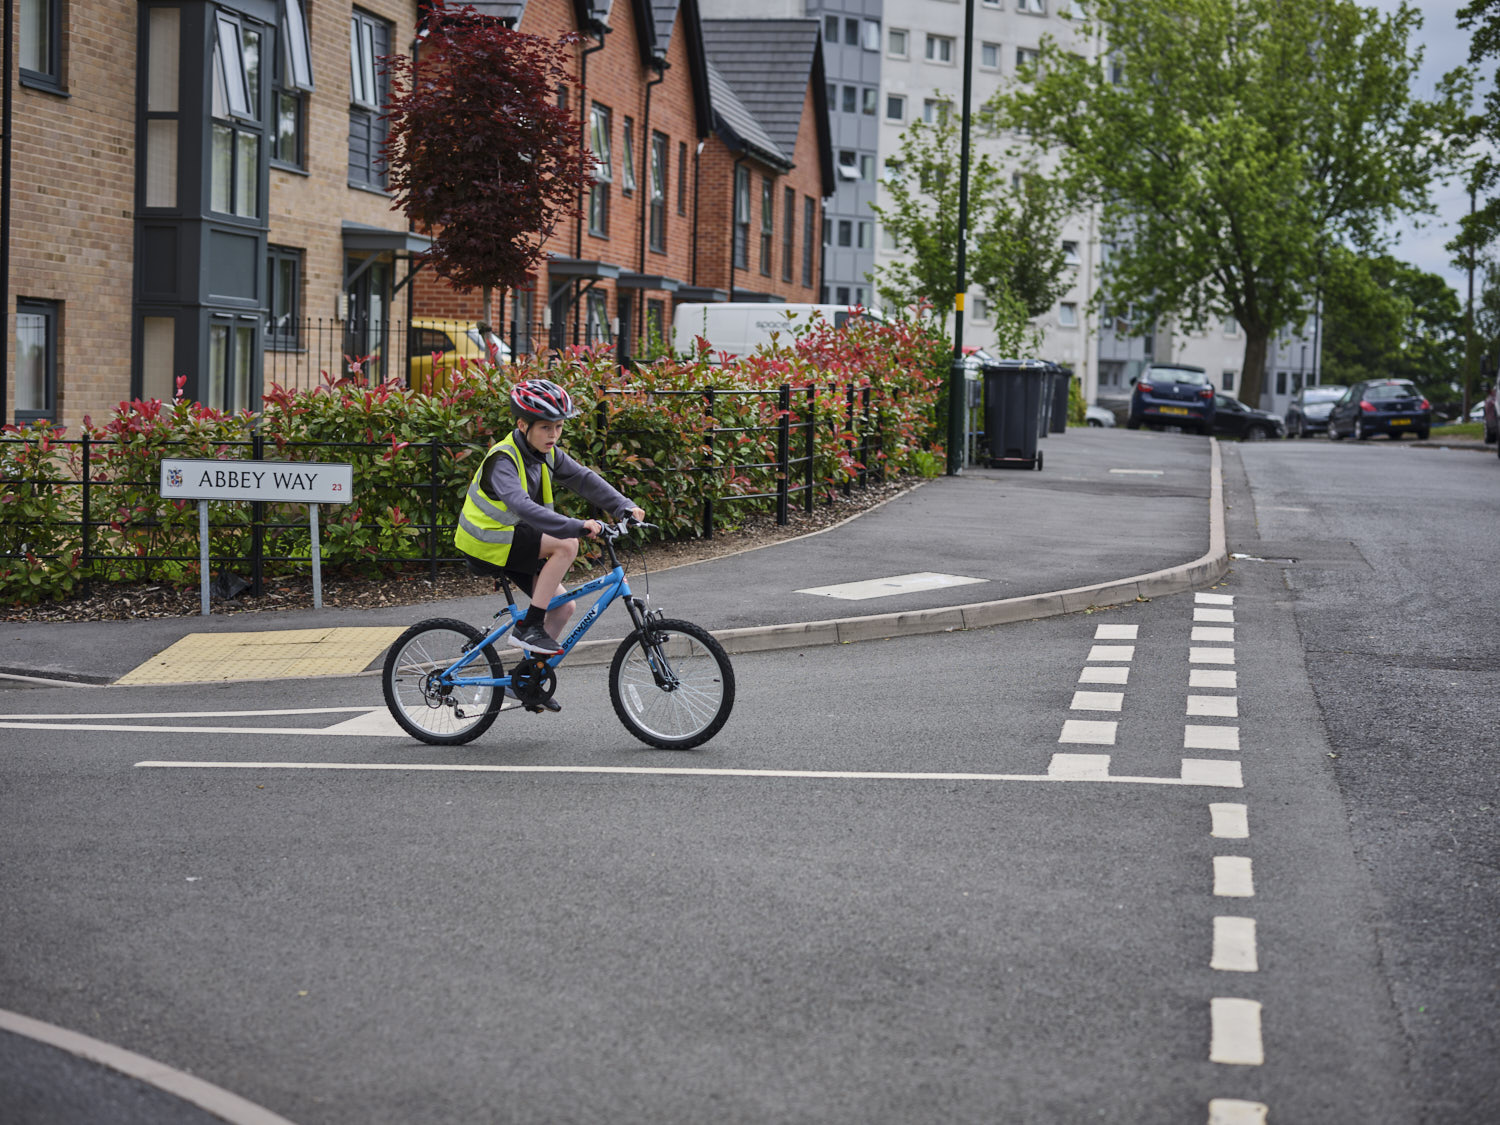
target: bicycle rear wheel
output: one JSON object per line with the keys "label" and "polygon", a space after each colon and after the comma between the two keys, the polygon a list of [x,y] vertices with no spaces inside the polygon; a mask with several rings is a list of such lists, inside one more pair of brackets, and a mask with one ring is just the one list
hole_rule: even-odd
{"label": "bicycle rear wheel", "polygon": [[735,682],[730,660],[719,642],[705,629],[682,620],[660,620],[634,633],[622,642],[612,660],[609,683],[612,705],[626,729],[646,743],[664,749],[691,749],[715,736],[727,720],[734,702]]}
{"label": "bicycle rear wheel", "polygon": [[[483,639],[485,634],[467,623],[452,619],[433,619],[415,624],[396,639],[387,653],[382,676],[383,693],[389,709],[398,724],[415,738],[434,745],[461,745],[479,736],[493,724],[503,702],[503,690],[490,686],[456,686],[441,683],[440,674]],[[467,675],[500,678],[505,671],[492,646],[485,646],[465,670]]]}

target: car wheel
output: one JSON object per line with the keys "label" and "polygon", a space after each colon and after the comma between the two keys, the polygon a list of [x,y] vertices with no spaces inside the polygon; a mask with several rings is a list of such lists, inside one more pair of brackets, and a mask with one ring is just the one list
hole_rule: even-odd
{"label": "car wheel", "polygon": [[1422,429],[1415,432],[1416,433],[1418,440],[1428,440],[1430,433],[1430,429]]}
{"label": "car wheel", "polygon": [[1294,436],[1300,439],[1306,439],[1309,435],[1305,420],[1301,416],[1297,416],[1294,432]]}
{"label": "car wheel", "polygon": [[1266,440],[1267,434],[1264,428],[1259,426],[1251,426],[1247,428],[1244,436],[1244,440],[1254,442]]}
{"label": "car wheel", "polygon": [[1141,426],[1141,419],[1132,417],[1128,419],[1125,424],[1125,428],[1132,430],[1138,430]]}
{"label": "car wheel", "polygon": [[1393,430],[1389,432],[1390,441],[1400,441],[1404,432],[1397,430]]}
{"label": "car wheel", "polygon": [[1092,428],[1103,428],[1103,423],[1095,419],[1091,418],[1087,420],[1087,425]]}
{"label": "car wheel", "polygon": [[1337,441],[1343,440],[1344,436],[1331,421],[1328,428],[1328,435],[1330,440]]}
{"label": "car wheel", "polygon": [[1353,430],[1352,436],[1357,440],[1363,441],[1368,439],[1372,434],[1367,428],[1362,420],[1356,420]]}

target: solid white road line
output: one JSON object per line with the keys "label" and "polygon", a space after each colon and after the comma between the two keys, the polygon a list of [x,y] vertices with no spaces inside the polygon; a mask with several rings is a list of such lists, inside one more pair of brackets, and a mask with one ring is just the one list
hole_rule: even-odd
{"label": "solid white road line", "polygon": [[1236,856],[1214,856],[1213,861],[1213,894],[1217,897],[1234,897],[1245,898],[1254,897],[1253,874],[1252,860],[1248,857]]}
{"label": "solid white road line", "polygon": [[1184,729],[1183,749],[1195,749],[1240,750],[1239,728],[1235,726],[1214,726],[1187,724]]}
{"label": "solid white road line", "polygon": [[239,716],[269,716],[366,712],[378,709],[366,706],[353,706],[249,710],[217,710],[166,712],[82,713],[76,712],[53,714],[0,714],[0,720],[75,720],[132,719],[205,718]]}
{"label": "solid white road line", "polygon": [[1122,708],[1124,694],[1119,692],[1084,691],[1080,690],[1074,693],[1070,706],[1070,710],[1084,710],[1120,712]]}
{"label": "solid white road line", "polygon": [[1189,658],[1190,663],[1201,664],[1235,664],[1235,649],[1228,648],[1190,647]]}
{"label": "solid white road line", "polygon": [[1058,741],[1064,743],[1077,743],[1103,745],[1114,745],[1118,723],[1114,721],[1086,720],[1067,719],[1064,723]]}
{"label": "solid white road line", "polygon": [[1265,1104],[1237,1099],[1226,1099],[1220,1098],[1209,1101],[1209,1112],[1208,1125],[1266,1125],[1268,1108]]}
{"label": "solid white road line", "polygon": [[186,769],[480,773],[565,774],[610,774],[615,775],[713,777],[753,777],[819,780],[966,781],[1030,782],[1099,781],[1118,783],[1242,788],[1239,762],[1182,759],[1181,777],[1092,776],[1087,778],[1071,776],[1065,768],[1060,774],[919,773],[670,767],[504,765],[452,763],[389,763],[180,761],[150,760],[133,763],[136,769]]}
{"label": "solid white road line", "polygon": [[1211,837],[1240,839],[1249,837],[1247,806],[1243,804],[1231,803],[1214,803],[1209,806],[1212,822]]}
{"label": "solid white road line", "polygon": [[1235,629],[1231,626],[1194,626],[1191,631],[1190,640],[1196,642],[1214,642],[1233,643],[1235,639]]}
{"label": "solid white road line", "polygon": [[1193,615],[1194,622],[1206,622],[1233,623],[1235,619],[1233,609],[1227,609],[1200,607],[1195,607]]}
{"label": "solid white road line", "polygon": [[1109,662],[1113,661],[1126,662],[1133,660],[1135,645],[1106,645],[1094,644],[1085,660],[1089,662]]}
{"label": "solid white road line", "polygon": [[1126,684],[1130,673],[1130,668],[1126,666],[1108,666],[1090,667],[1086,666],[1082,669],[1078,682],[1083,683]]}
{"label": "solid white road line", "polygon": [[1214,920],[1213,945],[1210,967],[1215,970],[1241,972],[1258,972],[1258,961],[1256,939],[1256,924],[1254,919],[1234,916],[1216,916]]}
{"label": "solid white road line", "polygon": [[1190,672],[1189,687],[1194,688],[1206,688],[1237,689],[1237,674],[1235,670],[1202,668],[1192,668]]}
{"label": "solid white road line", "polygon": [[49,723],[0,721],[0,728],[65,731],[124,732],[139,732],[195,734],[316,735],[370,737],[411,737],[393,726],[391,730],[375,729],[362,721],[352,729],[346,723],[324,728],[229,726],[220,726],[83,723]]}
{"label": "solid white road line", "polygon": [[1248,999],[1215,997],[1211,1001],[1211,1032],[1210,1061],[1234,1065],[1262,1065],[1264,1061],[1261,1028],[1262,1003]]}
{"label": "solid white road line", "polygon": [[1101,624],[1096,627],[1095,640],[1137,640],[1138,625],[1132,624]]}
{"label": "solid white road line", "polygon": [[1195,596],[1195,602],[1199,604],[1222,605],[1233,605],[1236,596],[1204,592],[1197,592]]}
{"label": "solid white road line", "polygon": [[1234,718],[1238,717],[1237,696],[1208,696],[1191,694],[1187,696],[1186,711],[1187,716],[1218,717]]}

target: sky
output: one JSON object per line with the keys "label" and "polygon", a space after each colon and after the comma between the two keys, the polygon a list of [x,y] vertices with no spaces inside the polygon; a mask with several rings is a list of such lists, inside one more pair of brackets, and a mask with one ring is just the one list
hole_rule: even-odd
{"label": "sky", "polygon": [[[1467,294],[1467,271],[1455,267],[1443,245],[1457,233],[1457,221],[1469,208],[1468,194],[1460,183],[1435,185],[1432,195],[1437,214],[1422,220],[1423,226],[1415,227],[1409,222],[1397,229],[1391,253],[1397,258],[1445,279],[1463,301]],[[1417,5],[1424,19],[1416,40],[1425,48],[1415,92],[1420,97],[1432,97],[1438,79],[1446,72],[1467,64],[1471,33],[1458,27],[1457,13],[1467,0],[1430,0]],[[1399,0],[1365,0],[1380,10],[1394,12],[1399,6]],[[1492,60],[1486,67],[1492,82],[1496,65]],[[1475,111],[1479,108],[1477,98],[1487,86],[1477,92]]]}

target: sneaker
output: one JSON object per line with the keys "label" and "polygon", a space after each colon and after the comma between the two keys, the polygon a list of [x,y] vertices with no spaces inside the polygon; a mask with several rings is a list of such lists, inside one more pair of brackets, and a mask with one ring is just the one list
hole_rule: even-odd
{"label": "sneaker", "polygon": [[555,654],[563,652],[562,646],[547,632],[542,624],[529,625],[523,621],[514,628],[509,637],[509,643],[514,646],[533,653]]}

